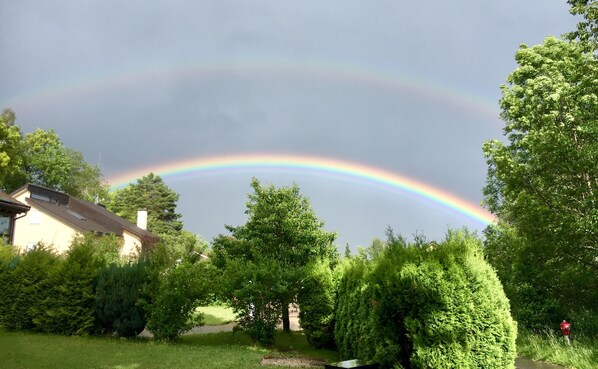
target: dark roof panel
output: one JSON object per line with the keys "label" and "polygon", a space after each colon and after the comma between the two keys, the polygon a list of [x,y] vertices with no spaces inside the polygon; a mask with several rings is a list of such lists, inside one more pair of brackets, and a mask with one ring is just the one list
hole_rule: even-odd
{"label": "dark roof panel", "polygon": [[113,230],[114,233],[121,234],[123,229],[140,237],[155,237],[151,232],[141,229],[135,224],[111,212],[101,205],[96,204],[71,197],[69,201],[68,207],[93,220],[100,223]]}
{"label": "dark roof panel", "polygon": [[9,195],[2,192],[0,192],[0,207],[9,209],[10,210],[15,212],[16,213],[23,213],[28,211],[30,207],[16,200]]}

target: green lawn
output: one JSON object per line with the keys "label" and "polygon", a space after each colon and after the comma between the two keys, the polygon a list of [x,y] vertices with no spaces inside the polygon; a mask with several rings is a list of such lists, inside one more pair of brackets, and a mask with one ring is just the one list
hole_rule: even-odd
{"label": "green lawn", "polygon": [[327,350],[317,350],[309,346],[304,336],[298,333],[277,335],[275,347],[268,349],[257,346],[242,332],[234,333],[230,332],[213,334],[186,336],[174,343],[161,343],[150,340],[130,340],[102,337],[71,337],[19,332],[8,332],[0,331],[0,367],[5,369],[30,368],[48,369],[53,368],[67,368],[71,369],[96,368],[108,369],[169,368],[185,369],[189,368],[267,368],[258,364],[263,357],[307,357],[330,361],[338,360],[338,353]]}
{"label": "green lawn", "polygon": [[231,308],[224,306],[204,306],[197,309],[198,312],[202,312],[204,315],[204,319],[205,325],[217,325],[226,324],[235,320],[236,316]]}

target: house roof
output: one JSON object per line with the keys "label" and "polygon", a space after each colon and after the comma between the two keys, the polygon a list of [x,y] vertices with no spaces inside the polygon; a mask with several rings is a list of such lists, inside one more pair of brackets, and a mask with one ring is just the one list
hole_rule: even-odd
{"label": "house roof", "polygon": [[2,192],[0,192],[0,208],[7,209],[13,212],[18,213],[22,213],[27,212],[30,208],[29,206],[22,203],[16,200],[9,195]]}
{"label": "house roof", "polygon": [[[63,193],[45,188],[37,185],[29,184],[26,189],[32,194],[41,194],[52,201],[36,198],[33,195],[26,199],[27,203],[51,215],[65,223],[74,227],[83,232],[90,232],[102,234],[114,234],[120,236],[126,231],[140,237],[157,238],[150,232],[140,228],[131,222],[107,210],[104,206],[79,199]],[[21,189],[14,192],[22,191]]]}

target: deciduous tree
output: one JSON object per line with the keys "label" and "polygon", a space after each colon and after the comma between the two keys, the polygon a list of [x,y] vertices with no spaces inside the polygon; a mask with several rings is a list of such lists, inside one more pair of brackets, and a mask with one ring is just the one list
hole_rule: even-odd
{"label": "deciduous tree", "polygon": [[[488,165],[487,183],[484,192],[486,206],[511,230],[493,231],[495,235],[514,234],[526,251],[517,253],[522,259],[517,262],[524,268],[534,268],[536,276],[551,276],[550,286],[533,285],[539,278],[527,278],[516,283],[531,283],[531,289],[549,289],[546,294],[560,302],[561,313],[590,305],[598,296],[596,278],[588,278],[598,272],[598,118],[598,64],[592,53],[582,44],[549,37],[540,45],[531,47],[521,46],[515,57],[519,66],[507,79],[508,84],[502,87],[501,115],[506,124],[504,132],[509,142],[494,140],[484,143],[484,152]],[[502,237],[489,237],[489,241],[505,241]],[[505,267],[499,263],[498,268]]]}
{"label": "deciduous tree", "polygon": [[[289,330],[288,305],[295,300],[305,273],[305,268],[310,262],[320,258],[337,258],[337,252],[332,243],[336,234],[324,230],[322,221],[318,219],[310,204],[309,199],[301,195],[297,186],[277,188],[272,185],[263,187],[257,179],[253,179],[251,185],[254,191],[248,198],[246,213],[248,217],[246,224],[236,227],[228,226],[231,236],[221,235],[214,240],[214,251],[215,263],[225,270],[225,280],[228,273],[235,278],[229,278],[228,295],[237,306],[237,310],[253,328],[265,326],[266,338],[275,327],[271,324],[273,318],[282,318],[284,330]],[[257,316],[264,316],[264,319],[252,319]],[[276,312],[270,311],[272,307],[278,307]]]}
{"label": "deciduous tree", "polygon": [[66,147],[53,129],[47,130],[38,129],[33,132],[26,134],[22,142],[25,174],[26,178],[25,182],[34,183],[52,189],[65,192],[70,195],[90,201],[97,201],[102,199],[107,195],[108,187],[103,181],[100,169],[86,162],[82,153],[73,149]]}

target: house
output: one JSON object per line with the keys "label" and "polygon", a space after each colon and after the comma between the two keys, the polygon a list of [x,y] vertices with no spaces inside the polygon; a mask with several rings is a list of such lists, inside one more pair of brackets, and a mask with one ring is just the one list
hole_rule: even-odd
{"label": "house", "polygon": [[30,207],[12,198],[10,195],[0,192],[0,236],[4,239],[6,243],[11,244],[13,243],[15,220],[18,218],[19,214],[27,213],[29,211]]}
{"label": "house", "polygon": [[[141,249],[142,245],[156,241],[157,237],[146,230],[142,220],[138,226],[120,217],[109,211],[102,205],[81,200],[64,193],[32,184],[28,184],[13,192],[11,196],[16,200],[27,205],[30,209],[26,215],[16,220],[15,225],[13,243],[18,246],[30,248],[41,242],[52,247],[59,252],[67,251],[74,237],[90,232],[99,235],[115,235],[122,239],[121,255],[129,255]],[[145,214],[145,223],[148,215],[141,212],[141,219]]]}

